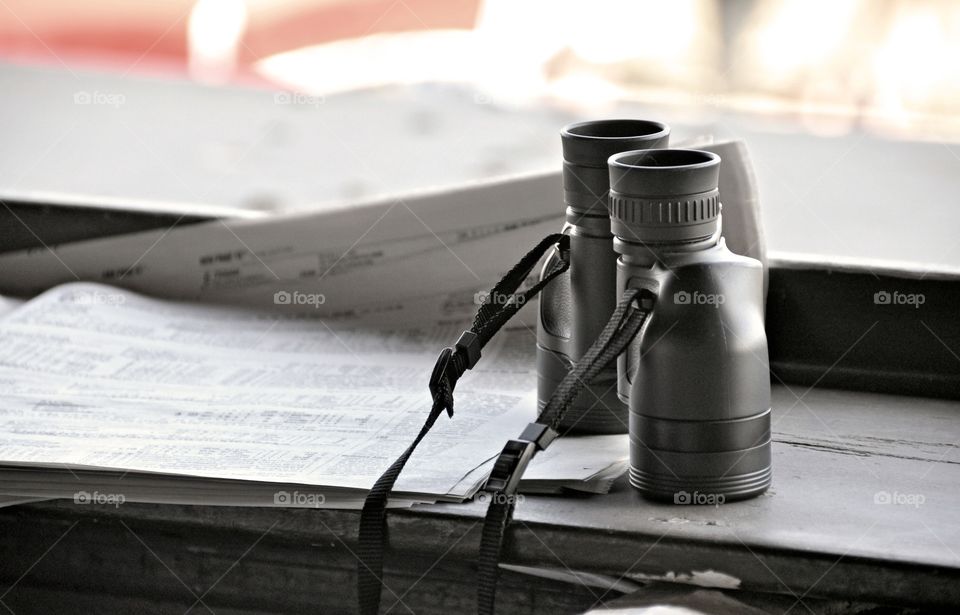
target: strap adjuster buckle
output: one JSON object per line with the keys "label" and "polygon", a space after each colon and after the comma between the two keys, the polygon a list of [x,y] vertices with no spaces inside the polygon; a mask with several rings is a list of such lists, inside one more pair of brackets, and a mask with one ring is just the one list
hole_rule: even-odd
{"label": "strap adjuster buckle", "polygon": [[484,486],[484,490],[488,492],[511,494],[516,493],[522,475],[534,454],[536,446],[533,442],[518,440],[509,440],[495,462],[491,473]]}
{"label": "strap adjuster buckle", "polygon": [[[429,382],[429,388],[432,399],[436,400],[442,393],[441,384],[445,380],[447,383],[448,391],[451,395],[456,385],[457,377],[451,377],[449,371],[452,367],[453,349],[450,347],[445,347],[440,353],[433,369]],[[446,408],[449,417],[453,417],[453,412],[452,403],[447,403]]]}
{"label": "strap adjuster buckle", "polygon": [[484,486],[484,491],[511,494],[516,493],[523,474],[527,466],[537,451],[546,449],[549,445],[558,435],[556,431],[547,425],[539,423],[530,423],[521,434],[518,439],[508,441],[495,462],[491,473]]}
{"label": "strap adjuster buckle", "polygon": [[[429,383],[429,389],[433,400],[437,399],[439,395],[444,394],[448,396],[444,401],[449,417],[453,416],[453,405],[452,394],[459,378],[465,370],[470,369],[479,361],[481,354],[481,345],[477,334],[471,331],[464,331],[454,346],[444,348],[439,355],[432,372]],[[447,387],[445,391],[440,388],[445,381]]]}

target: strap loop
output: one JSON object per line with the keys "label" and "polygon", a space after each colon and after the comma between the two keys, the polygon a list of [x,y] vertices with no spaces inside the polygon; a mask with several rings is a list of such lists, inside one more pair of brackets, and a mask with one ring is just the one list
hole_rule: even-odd
{"label": "strap loop", "polygon": [[467,330],[462,333],[455,345],[455,352],[464,357],[466,370],[474,367],[481,357],[481,350],[482,346],[478,337],[474,332]]}

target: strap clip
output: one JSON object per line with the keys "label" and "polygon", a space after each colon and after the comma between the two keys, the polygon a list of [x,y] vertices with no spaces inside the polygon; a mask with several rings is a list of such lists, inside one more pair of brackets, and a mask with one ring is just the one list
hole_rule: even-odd
{"label": "strap clip", "polygon": [[[474,367],[481,357],[481,343],[476,333],[468,330],[463,332],[453,347],[445,347],[439,355],[432,372],[429,383],[429,388],[432,399],[436,400],[440,395],[444,395],[443,401],[449,417],[453,417],[453,402],[452,395],[458,380],[466,370]],[[446,389],[442,388],[442,383],[446,383]]]}
{"label": "strap clip", "polygon": [[484,491],[511,494],[516,493],[523,474],[527,466],[537,451],[545,449],[559,435],[556,431],[547,425],[539,423],[530,423],[517,439],[508,441],[495,462],[491,473],[484,486]]}
{"label": "strap clip", "polygon": [[[445,394],[444,403],[449,417],[453,417],[452,397],[452,393],[458,378],[451,373],[453,353],[453,349],[449,347],[445,347],[440,353],[433,369],[429,382],[429,389],[433,400],[437,400],[441,394]],[[445,392],[441,387],[441,383],[445,381],[447,384],[447,388]]]}

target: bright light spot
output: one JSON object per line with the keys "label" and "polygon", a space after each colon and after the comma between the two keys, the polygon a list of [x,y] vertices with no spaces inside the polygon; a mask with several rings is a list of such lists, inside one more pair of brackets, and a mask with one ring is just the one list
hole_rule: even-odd
{"label": "bright light spot", "polygon": [[874,57],[873,67],[876,81],[876,103],[886,111],[898,112],[903,110],[904,102],[922,103],[931,95],[938,84],[949,72],[945,70],[950,51],[942,25],[936,14],[928,11],[918,11],[903,16],[895,22],[888,37]]}
{"label": "bright light spot", "polygon": [[192,76],[202,81],[215,82],[223,82],[230,78],[235,69],[240,43],[245,32],[248,18],[246,3],[242,0],[198,0],[191,11],[188,23],[188,45],[189,67]]}
{"label": "bright light spot", "polygon": [[852,21],[859,4],[856,0],[786,0],[773,9],[766,22],[757,25],[755,50],[767,72],[781,74],[816,66],[828,61],[840,48],[852,26]]}
{"label": "bright light spot", "polygon": [[[257,62],[257,70],[268,77],[298,91],[324,95],[336,92],[376,86],[386,83],[398,84],[437,81],[461,82],[471,80],[470,67],[480,63],[472,33],[452,30],[434,30],[425,32],[406,32],[390,34],[380,34],[358,39],[350,39],[302,48],[269,57]],[[356,58],[363,58],[363,63],[358,62]]]}
{"label": "bright light spot", "polygon": [[699,3],[695,0],[673,0],[669,2],[654,0],[609,0],[596,6],[592,3],[586,5],[573,22],[576,26],[570,39],[572,50],[586,61],[600,63],[611,63],[635,58],[669,60],[685,57],[693,43],[699,27],[703,20]]}

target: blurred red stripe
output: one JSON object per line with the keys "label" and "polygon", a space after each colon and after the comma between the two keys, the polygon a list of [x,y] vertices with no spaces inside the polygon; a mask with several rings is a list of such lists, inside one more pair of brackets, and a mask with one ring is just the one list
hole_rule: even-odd
{"label": "blurred red stripe", "polygon": [[[0,56],[58,65],[62,62],[72,67],[92,64],[123,71],[136,63],[135,71],[168,70],[185,71],[187,63],[187,20],[193,0],[173,1],[141,11],[134,2],[119,8],[114,0],[92,0],[79,4],[72,0],[6,0],[0,7]],[[239,59],[241,66],[275,54],[306,46],[372,34],[437,29],[473,29],[482,0],[343,0],[307,6],[297,3],[285,7],[283,3],[251,14]]]}

